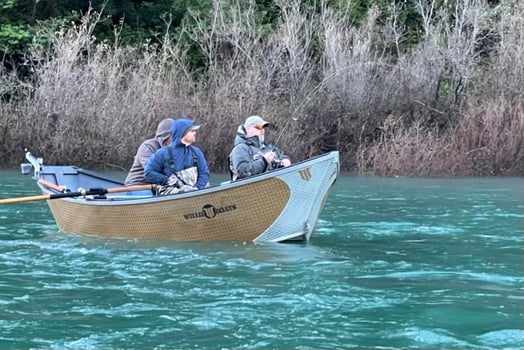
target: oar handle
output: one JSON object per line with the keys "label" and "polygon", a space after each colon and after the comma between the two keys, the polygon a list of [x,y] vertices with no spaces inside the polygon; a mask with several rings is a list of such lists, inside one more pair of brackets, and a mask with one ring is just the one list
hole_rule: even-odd
{"label": "oar handle", "polygon": [[64,192],[65,188],[65,187],[55,184],[42,178],[38,179],[38,181],[39,183],[47,187],[55,190],[58,192]]}

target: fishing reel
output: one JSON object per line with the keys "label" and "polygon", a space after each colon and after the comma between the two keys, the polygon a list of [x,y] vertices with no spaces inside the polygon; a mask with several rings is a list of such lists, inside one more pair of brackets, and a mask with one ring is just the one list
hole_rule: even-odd
{"label": "fishing reel", "polygon": [[282,159],[280,159],[279,154],[281,153],[277,148],[273,147],[269,147],[264,145],[262,148],[262,152],[264,155],[272,152],[274,155],[274,157],[271,162],[271,167],[274,169],[278,168],[283,167],[281,163],[282,161]]}
{"label": "fishing reel", "polygon": [[278,168],[283,166],[281,164],[282,160],[283,159],[275,158],[274,158],[271,163],[271,164],[273,168]]}
{"label": "fishing reel", "polygon": [[279,157],[279,153],[280,153],[276,148],[272,148],[271,151],[272,152],[276,155],[275,156],[272,161],[271,164],[273,168],[278,168],[283,167],[281,163],[282,163],[282,159]]}

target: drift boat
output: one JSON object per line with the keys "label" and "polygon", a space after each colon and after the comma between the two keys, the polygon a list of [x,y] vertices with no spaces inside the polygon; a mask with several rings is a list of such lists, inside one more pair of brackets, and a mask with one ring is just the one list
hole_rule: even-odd
{"label": "drift boat", "polygon": [[[31,173],[43,195],[28,197],[24,200],[11,199],[11,202],[46,200],[58,227],[61,232],[100,236],[110,238],[133,238],[190,241],[235,241],[280,242],[290,240],[309,240],[330,192],[339,174],[339,155],[336,150],[289,166],[233,182],[228,181],[219,185],[196,191],[163,196],[154,196],[152,189],[155,185],[124,186],[122,181],[111,178],[103,174],[73,166],[54,166],[44,165],[42,158],[36,158],[30,152],[26,152],[27,163],[21,165],[22,173]],[[7,204],[8,198],[0,201]]]}

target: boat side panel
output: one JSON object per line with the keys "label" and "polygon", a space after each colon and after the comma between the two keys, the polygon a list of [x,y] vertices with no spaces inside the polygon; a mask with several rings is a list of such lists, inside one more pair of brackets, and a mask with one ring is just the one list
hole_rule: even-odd
{"label": "boat side panel", "polygon": [[66,200],[60,199],[48,200],[48,204],[61,231],[118,238],[136,238],[182,240],[187,241],[195,240],[202,241],[210,240],[233,241],[251,241],[267,230],[280,215],[290,198],[290,190],[286,183],[276,177],[210,193],[177,199],[175,194],[173,200],[111,206],[105,205],[93,205],[94,203],[82,198],[75,200]]}
{"label": "boat side panel", "polygon": [[282,213],[281,218],[274,223],[271,228],[258,238],[257,241],[281,241],[283,236],[287,239],[309,239],[318,219],[324,203],[328,196],[333,184],[338,176],[338,158],[334,157],[323,162],[318,162],[314,163],[309,166],[299,167],[293,172],[287,173],[281,176],[282,180],[289,185],[291,192],[291,197],[288,204]]}

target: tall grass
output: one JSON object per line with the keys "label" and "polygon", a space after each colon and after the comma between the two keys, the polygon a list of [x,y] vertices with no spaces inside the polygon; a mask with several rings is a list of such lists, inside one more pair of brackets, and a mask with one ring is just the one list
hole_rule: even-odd
{"label": "tall grass", "polygon": [[418,122],[407,128],[399,119],[392,118],[385,121],[383,125],[383,135],[370,146],[361,146],[358,153],[359,172],[385,176],[417,175],[422,176],[471,176],[518,175],[524,173],[524,105],[522,101],[516,104],[501,97],[497,100],[486,101],[483,106],[469,106],[466,113],[456,125],[441,133],[437,127],[427,127]]}
{"label": "tall grass", "polygon": [[299,0],[277,1],[282,11],[279,20],[271,31],[262,31],[253,3],[215,0],[212,12],[205,15],[194,13],[182,32],[200,49],[207,61],[205,70],[191,71],[186,48],[166,34],[161,45],[146,43],[141,47],[130,47],[115,43],[96,43],[92,35],[94,27],[101,19],[97,13],[89,13],[80,25],[49,33],[50,46],[35,48],[28,57],[35,80],[23,82],[7,71],[0,71],[0,137],[4,148],[0,154],[0,163],[13,166],[21,160],[23,147],[27,147],[50,163],[73,163],[97,168],[112,165],[127,169],[140,142],[153,133],[158,121],[166,117],[188,116],[202,124],[198,144],[204,151],[212,170],[224,171],[237,127],[249,114],[260,114],[274,123],[266,138],[278,142],[296,161],[333,149],[340,150],[343,168],[367,174],[420,176],[445,175],[522,175],[524,171],[522,94],[524,83],[524,24],[524,4],[511,0],[492,8],[481,0],[463,0],[454,8],[436,8],[437,1],[419,0],[418,7],[423,23],[423,37],[416,46],[409,46],[398,18],[398,7],[390,6],[384,14],[375,8],[370,10],[366,21],[361,26],[350,23],[346,14],[333,11],[324,2],[319,13],[301,8]]}

